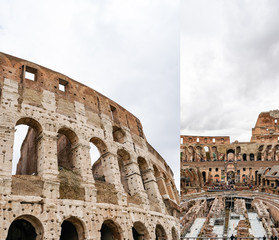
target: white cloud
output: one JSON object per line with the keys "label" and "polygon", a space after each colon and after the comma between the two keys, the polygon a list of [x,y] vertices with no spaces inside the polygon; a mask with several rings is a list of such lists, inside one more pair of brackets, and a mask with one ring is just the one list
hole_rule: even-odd
{"label": "white cloud", "polygon": [[[232,140],[249,141],[252,127],[254,127],[258,114],[261,112],[279,108],[278,89],[279,72],[278,68],[279,58],[278,1],[245,0],[227,1],[218,0],[208,1],[200,0],[194,1],[188,0],[182,2],[182,15],[181,54],[181,98],[181,133],[187,135],[230,135]],[[187,28],[191,25],[190,30]]]}
{"label": "white cloud", "polygon": [[16,0],[8,1],[0,0],[0,51],[29,60],[64,74],[102,93],[118,103],[131,112],[141,120],[147,138],[150,143],[166,160],[176,174],[176,180],[179,181],[179,0],[134,1],[118,0],[92,1],[88,0],[82,1],[71,0],[65,1],[38,1],[30,0],[22,1]]}

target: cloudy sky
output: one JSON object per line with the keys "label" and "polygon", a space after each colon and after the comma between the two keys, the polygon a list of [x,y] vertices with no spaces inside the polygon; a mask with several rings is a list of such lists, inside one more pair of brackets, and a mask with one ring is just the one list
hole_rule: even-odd
{"label": "cloudy sky", "polygon": [[231,135],[231,140],[250,141],[251,129],[255,124],[259,113],[279,108],[279,0],[236,0],[232,1],[220,0],[182,0],[181,5],[181,133],[187,135]]}
{"label": "cloudy sky", "polygon": [[176,183],[179,178],[179,80],[179,0],[132,0],[88,0],[80,1],[74,0],[46,1],[24,0],[26,1],[14,0],[7,1],[0,0],[0,51],[28,60],[62,73],[76,80],[89,86],[115,101],[138,117],[142,122],[145,134],[150,143],[166,160],[176,174]]}

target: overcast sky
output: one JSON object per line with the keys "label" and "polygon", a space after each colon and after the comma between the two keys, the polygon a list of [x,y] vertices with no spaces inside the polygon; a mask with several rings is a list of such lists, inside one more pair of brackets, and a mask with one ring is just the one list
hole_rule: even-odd
{"label": "overcast sky", "polygon": [[279,0],[236,0],[232,1],[220,0],[182,0],[181,5],[181,133],[185,135],[231,135],[231,140],[250,141],[251,130],[255,125],[258,115],[263,112],[279,108]]}
{"label": "overcast sky", "polygon": [[28,60],[62,73],[96,90],[115,101],[140,119],[148,141],[165,159],[176,174],[176,184],[179,180],[179,49],[179,0],[132,0],[111,0],[85,1],[63,0],[58,1],[12,0],[8,1],[0,0],[0,51]]}

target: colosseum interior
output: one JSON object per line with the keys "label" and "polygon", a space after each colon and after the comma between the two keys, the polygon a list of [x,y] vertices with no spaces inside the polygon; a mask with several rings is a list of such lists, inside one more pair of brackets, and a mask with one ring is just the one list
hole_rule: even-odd
{"label": "colosseum interior", "polygon": [[252,130],[252,136],[249,142],[241,142],[235,141],[231,143],[229,136],[188,136],[182,135],[180,145],[181,161],[181,237],[195,239],[201,237],[214,237],[219,238],[235,236],[239,238],[247,238],[254,239],[266,237],[279,236],[279,131],[279,109],[267,112],[263,112],[259,115],[255,126]]}
{"label": "colosseum interior", "polygon": [[[165,161],[146,140],[140,120],[116,103],[99,93],[75,81],[64,75],[28,61],[0,53],[0,136],[0,230],[0,240],[84,240],[110,239],[125,240],[170,239],[175,240],[179,239],[179,196],[174,183],[172,171]],[[28,129],[20,150],[20,158],[13,174],[12,167],[16,160],[13,156],[16,127],[20,125],[25,125]],[[91,160],[90,146],[96,146],[101,157]]]}

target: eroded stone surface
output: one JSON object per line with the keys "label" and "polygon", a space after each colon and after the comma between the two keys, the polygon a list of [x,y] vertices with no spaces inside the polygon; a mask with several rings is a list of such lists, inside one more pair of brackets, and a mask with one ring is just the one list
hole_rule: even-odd
{"label": "eroded stone surface", "polygon": [[[13,221],[20,219],[27,221],[36,229],[37,239],[58,240],[61,233],[61,224],[72,231],[70,226],[74,226],[79,239],[97,239],[109,229],[115,239],[133,239],[133,233],[148,239],[155,239],[156,235],[160,239],[178,239],[179,233],[178,194],[174,183],[172,171],[161,156],[148,143],[144,135],[140,121],[121,106],[97,92],[71,79],[66,76],[30,62],[0,53],[0,194],[0,239],[4,240]],[[17,173],[22,175],[12,176],[12,168],[14,132],[15,126],[20,124],[28,125],[30,129],[23,144]],[[90,141],[98,148],[101,156],[92,168],[90,157]],[[26,72],[33,74],[34,79],[26,79]],[[64,85],[65,91],[59,90],[59,84]],[[16,224],[24,224],[22,220]]]}

